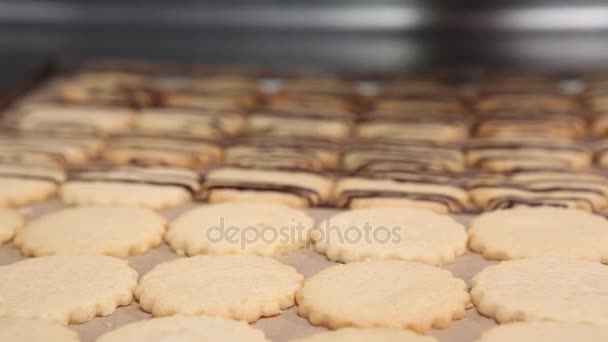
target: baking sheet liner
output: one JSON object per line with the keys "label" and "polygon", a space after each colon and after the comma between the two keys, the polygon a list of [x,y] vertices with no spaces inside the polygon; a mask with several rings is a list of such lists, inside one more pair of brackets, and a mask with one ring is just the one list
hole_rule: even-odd
{"label": "baking sheet liner", "polygon": [[[294,338],[310,335],[327,329],[313,326],[305,319],[297,315],[297,307],[292,307],[278,316],[261,319],[252,325],[263,330],[269,339],[279,342],[288,341]],[[135,302],[129,306],[118,308],[112,315],[105,317],[97,317],[88,322],[68,326],[80,334],[82,341],[91,342],[104,333],[131,322],[148,319],[152,316],[140,310],[138,304]],[[437,337],[441,342],[466,342],[473,341],[483,332],[496,324],[492,319],[481,316],[473,306],[467,310],[465,319],[453,322],[449,328],[440,330],[436,329],[431,331],[430,335]],[[307,278],[321,270],[334,264],[321,255],[307,248],[277,257],[282,262],[294,267]],[[128,262],[141,276],[148,272],[157,264],[182,257],[171,251],[167,244],[162,245],[143,254],[127,258]],[[469,285],[472,276],[484,268],[497,262],[485,260],[479,255],[469,251],[464,255],[456,258],[455,263],[443,266],[452,272],[455,276],[465,280]],[[64,207],[57,198],[39,205],[24,208],[20,210],[29,220],[46,213],[58,210]],[[19,250],[10,242],[0,247],[0,265],[8,264],[24,259]],[[340,210],[321,208],[314,208],[306,211],[319,222],[325,217],[336,214]],[[197,205],[206,205],[202,203],[191,203],[181,207],[163,211],[164,215],[170,220]],[[465,224],[469,221],[472,215],[453,215],[457,220]]]}

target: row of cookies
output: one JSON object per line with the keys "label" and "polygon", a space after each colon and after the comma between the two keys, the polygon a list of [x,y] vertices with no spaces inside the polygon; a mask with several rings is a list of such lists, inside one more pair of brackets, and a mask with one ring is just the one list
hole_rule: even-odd
{"label": "row of cookies", "polygon": [[350,159],[352,170],[351,174],[337,179],[322,171],[316,170],[295,152],[292,161],[285,164],[286,158],[273,159],[273,153],[258,162],[247,148],[243,148],[235,158],[239,163],[210,170],[201,177],[195,172],[187,169],[163,167],[88,167],[80,171],[72,170],[67,177],[61,168],[53,164],[19,160],[0,162],[0,201],[3,205],[22,206],[46,200],[59,192],[64,202],[69,205],[118,205],[139,206],[161,209],[178,206],[192,200],[206,200],[212,203],[240,201],[268,201],[301,208],[324,205],[332,205],[343,208],[390,207],[424,207],[439,212],[460,212],[474,210],[475,206],[487,210],[520,206],[550,205],[599,212],[608,207],[608,190],[605,176],[599,173],[541,170],[515,172],[507,174],[453,174],[443,171],[433,171],[433,167],[447,167],[445,161],[435,163],[429,158],[427,165],[414,162],[410,170],[407,163],[400,164],[401,159],[384,159],[379,162],[372,162],[362,153]]}
{"label": "row of cookies", "polygon": [[[312,248],[332,261],[345,263],[362,261],[391,259],[420,262],[435,265],[449,264],[467,251],[467,247],[491,260],[503,260],[547,256],[576,257],[598,262],[608,262],[608,222],[601,216],[581,211],[562,208],[542,207],[506,209],[482,214],[472,220],[467,234],[464,226],[447,216],[423,209],[381,208],[356,209],[328,217],[316,225],[311,217],[298,210],[272,203],[225,203],[198,206],[175,219],[170,224],[159,214],[149,209],[123,207],[91,206],[64,209],[44,215],[24,225],[24,219],[12,209],[1,209],[0,243],[14,239],[14,243],[25,256],[42,256],[66,254],[95,254],[122,257],[144,253],[160,244],[164,239],[177,254],[192,256],[203,254],[233,254],[244,253],[265,256],[277,256],[302,248]],[[90,220],[87,225],[82,225],[82,220]]]}

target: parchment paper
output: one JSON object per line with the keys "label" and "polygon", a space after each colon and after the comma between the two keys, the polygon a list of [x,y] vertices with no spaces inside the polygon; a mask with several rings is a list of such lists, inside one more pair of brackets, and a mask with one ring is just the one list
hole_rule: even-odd
{"label": "parchment paper", "polygon": [[[296,307],[284,311],[280,316],[261,319],[252,325],[263,330],[272,341],[280,342],[324,331],[326,328],[311,326],[307,320],[298,316]],[[93,342],[99,335],[125,324],[135,321],[149,319],[150,315],[140,310],[136,302],[129,306],[118,308],[113,315],[105,317],[97,317],[86,323],[68,326],[80,334],[83,342]],[[493,320],[479,315],[474,308],[469,308],[465,319],[453,322],[450,328],[430,331],[430,335],[436,336],[441,342],[466,342],[473,341],[485,330],[496,324]],[[291,265],[306,277],[310,276],[334,263],[327,261],[324,256],[318,254],[313,251],[303,249],[278,257],[281,262]],[[151,270],[156,264],[182,257],[172,252],[165,243],[159,247],[151,250],[144,254],[127,258],[129,263],[141,276]],[[456,276],[470,283],[471,277],[485,267],[495,263],[485,260],[477,254],[470,252],[460,257],[452,264],[444,266]],[[60,201],[55,199],[46,203],[22,209],[22,213],[30,220],[42,214],[57,210],[63,207]],[[0,247],[0,265],[12,263],[23,259],[19,250],[9,243]],[[317,208],[306,211],[320,221],[323,217],[330,216],[339,211],[331,209]],[[168,219],[172,219],[195,206],[204,204],[196,203],[163,212]],[[456,219],[466,224],[470,220],[471,215],[457,215]]]}

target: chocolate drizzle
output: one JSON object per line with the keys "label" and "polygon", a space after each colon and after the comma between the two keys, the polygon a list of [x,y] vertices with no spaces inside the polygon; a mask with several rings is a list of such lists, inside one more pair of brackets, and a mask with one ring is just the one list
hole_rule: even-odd
{"label": "chocolate drizzle", "polygon": [[451,212],[460,211],[464,210],[464,204],[457,199],[451,196],[442,194],[421,193],[417,192],[409,192],[392,190],[346,190],[339,193],[338,206],[342,208],[346,208],[350,206],[353,200],[365,198],[386,198],[407,199],[417,201],[422,201],[439,203],[445,207]]}
{"label": "chocolate drizzle", "polygon": [[225,189],[245,191],[274,192],[281,192],[291,194],[301,198],[304,198],[310,206],[312,206],[320,204],[322,200],[321,195],[316,191],[309,188],[293,185],[278,184],[255,182],[249,182],[214,180],[209,180],[206,187],[209,191]]}

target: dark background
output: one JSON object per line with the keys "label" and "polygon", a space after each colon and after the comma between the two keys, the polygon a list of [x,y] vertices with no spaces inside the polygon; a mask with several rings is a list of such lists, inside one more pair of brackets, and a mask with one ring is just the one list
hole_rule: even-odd
{"label": "dark background", "polygon": [[176,0],[172,1],[66,0],[45,1],[14,0],[0,2],[0,84],[5,84],[33,66],[55,57],[123,57],[217,63],[256,63],[273,66],[307,65],[331,68],[365,70],[388,70],[434,66],[524,66],[549,69],[587,69],[608,66],[608,1],[445,1],[331,0],[233,1]]}

